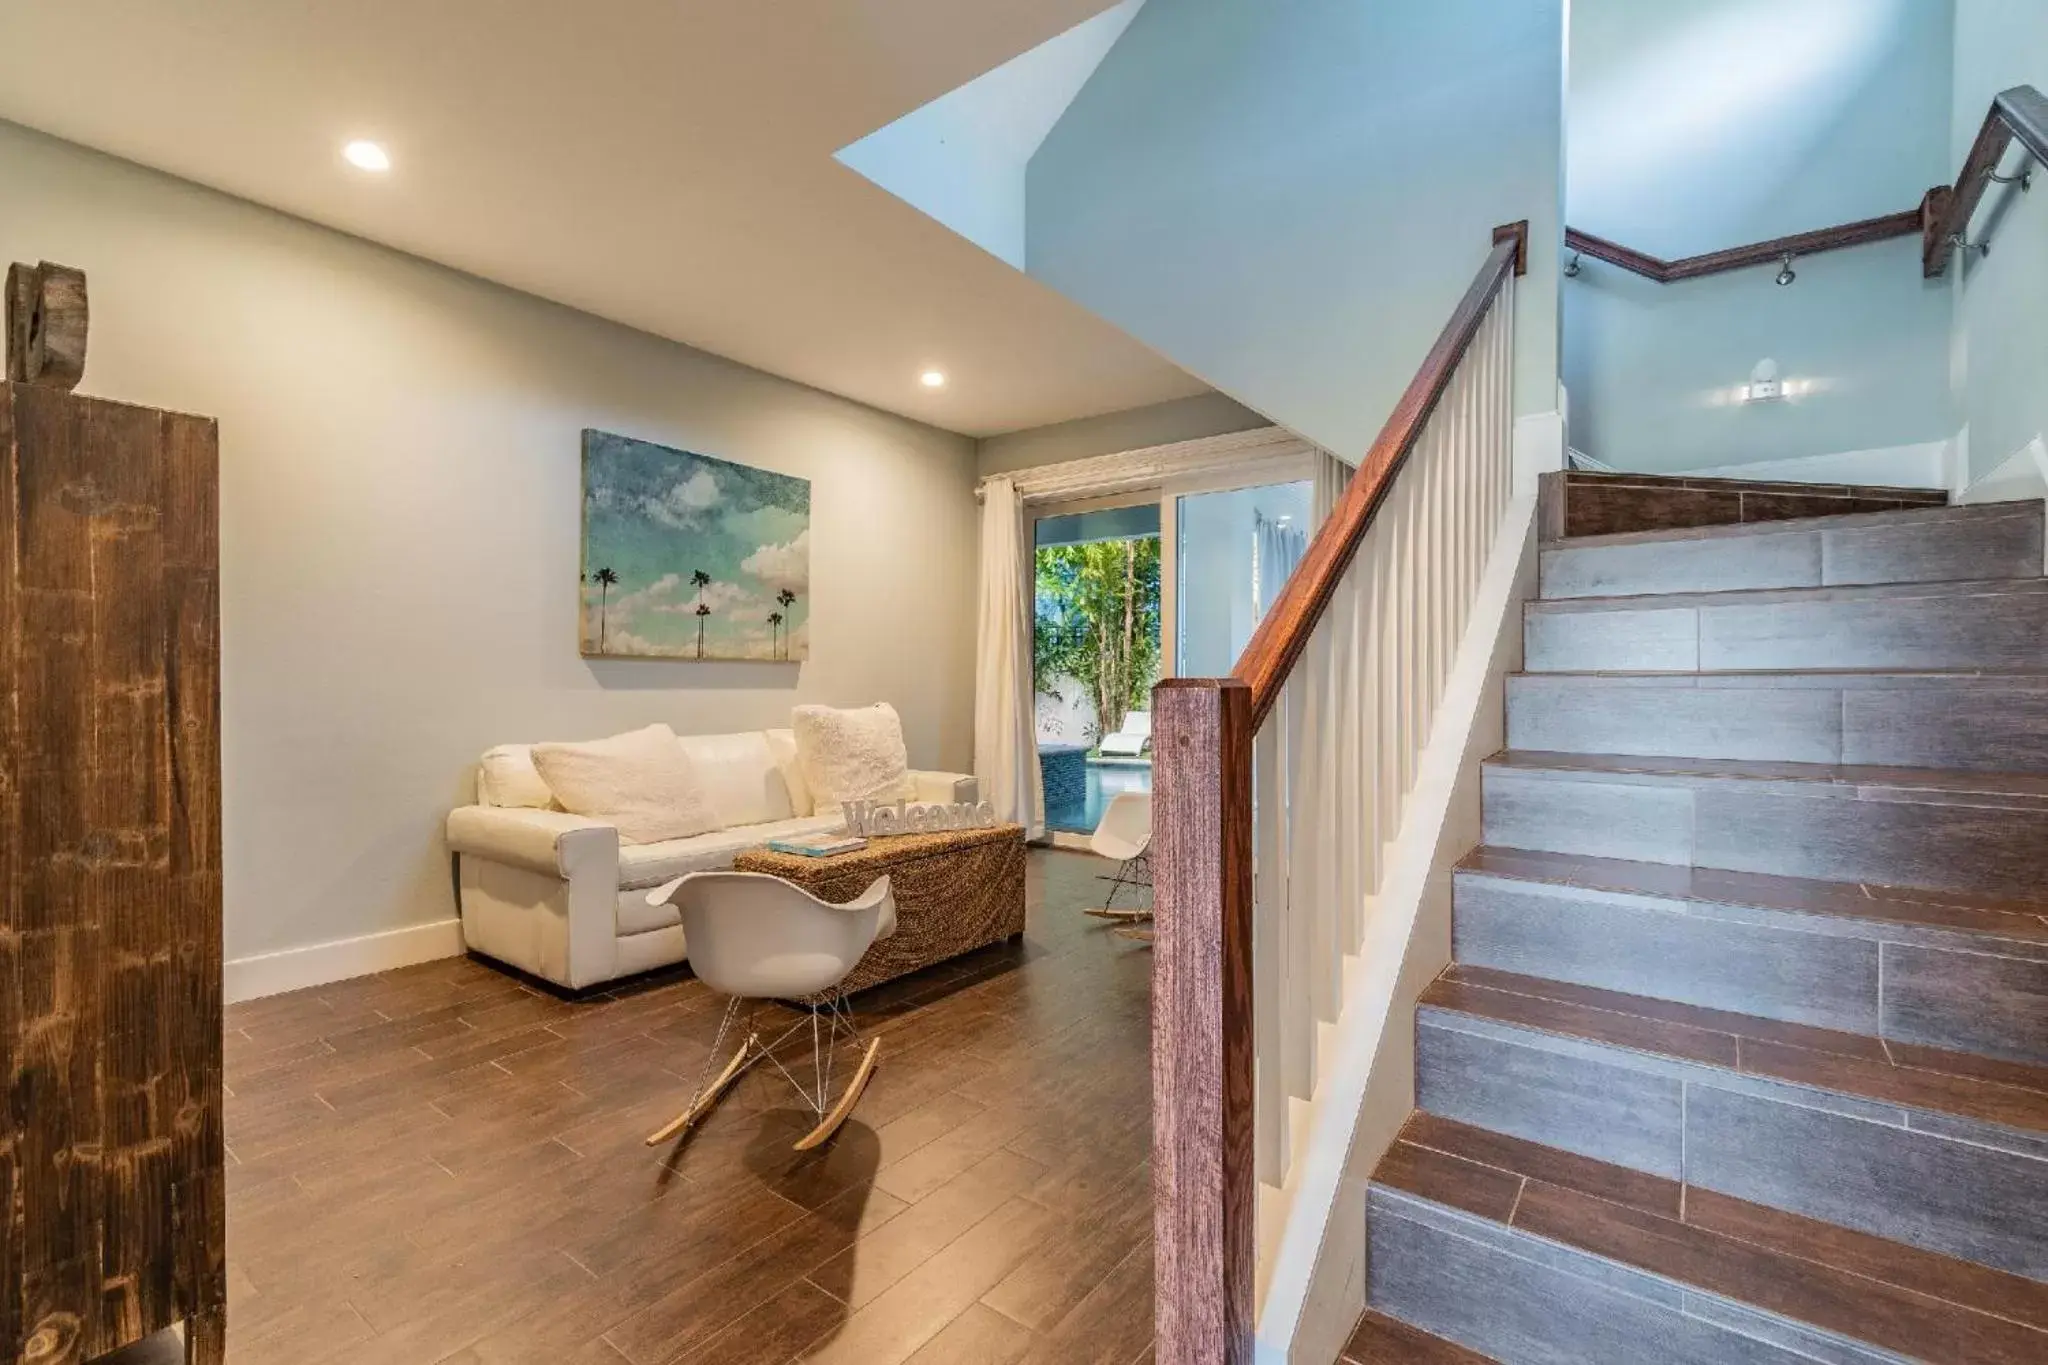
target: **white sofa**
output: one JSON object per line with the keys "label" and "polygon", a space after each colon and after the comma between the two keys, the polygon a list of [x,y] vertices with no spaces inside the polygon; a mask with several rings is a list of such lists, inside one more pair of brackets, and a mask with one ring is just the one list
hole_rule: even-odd
{"label": "white sofa", "polygon": [[[790,730],[682,738],[718,819],[719,829],[692,837],[645,844],[622,842],[616,827],[556,809],[532,767],[526,745],[494,748],[478,771],[478,803],[456,809],[447,817],[447,844],[454,855],[464,937],[468,948],[572,990],[683,961],[686,951],[679,911],[672,905],[648,905],[646,891],[685,873],[728,868],[737,853],[773,838],[837,830],[844,824],[837,809],[814,814],[808,789],[797,774]],[[912,771],[916,802],[971,802],[979,799],[974,778],[960,774]]]}

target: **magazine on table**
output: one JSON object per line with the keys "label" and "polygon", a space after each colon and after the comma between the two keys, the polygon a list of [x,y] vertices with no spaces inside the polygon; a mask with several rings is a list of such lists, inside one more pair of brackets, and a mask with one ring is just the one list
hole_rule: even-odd
{"label": "magazine on table", "polygon": [[868,846],[867,838],[838,833],[816,834],[769,840],[767,846],[771,851],[803,857],[822,858],[860,850]]}

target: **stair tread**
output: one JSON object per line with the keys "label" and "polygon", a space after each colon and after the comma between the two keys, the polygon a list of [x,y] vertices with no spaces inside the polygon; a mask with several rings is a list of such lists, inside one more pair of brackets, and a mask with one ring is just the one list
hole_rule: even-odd
{"label": "stair tread", "polygon": [[1830,881],[1480,845],[1459,862],[1457,870],[1496,877],[1805,914],[1856,919],[2048,944],[2048,901],[2018,901],[1980,894]]}
{"label": "stair tread", "polygon": [[1925,582],[1858,584],[1811,587],[1730,589],[1717,591],[1531,599],[1525,603],[1525,612],[1535,614],[1614,612],[1641,612],[1692,608],[1842,601],[1898,600],[2023,595],[2048,592],[2048,577],[1945,580]]}
{"label": "stair tread", "polygon": [[1341,1365],[1497,1365],[1495,1359],[1423,1331],[1388,1315],[1368,1309],[1341,1355]]}
{"label": "stair tread", "polygon": [[1794,534],[1819,528],[1856,529],[1950,521],[1970,522],[2017,517],[2041,518],[2043,512],[2038,502],[2009,502],[1956,506],[1934,505],[1880,511],[1824,514],[1807,517],[1607,533],[1542,540],[1540,550],[1571,550],[1688,540],[1736,538],[1777,534]]}
{"label": "stair tread", "polygon": [[[1521,1139],[1419,1112],[1411,1116],[1371,1178],[1375,1188],[1436,1205],[1880,1348],[1932,1361],[2014,1362],[2040,1360],[2048,1350],[2048,1284],[1912,1246],[1714,1193]],[[1434,1357],[1359,1356],[1363,1360]]]}
{"label": "stair tread", "polygon": [[1730,1072],[1993,1125],[2034,1135],[2048,1133],[2048,1067],[1892,1042],[1884,1039],[1454,963],[1421,994],[1420,1006],[1722,1069]]}
{"label": "stair tread", "polygon": [[1501,750],[1484,761],[1487,767],[1530,772],[1582,772],[1685,783],[1713,780],[1790,782],[1843,790],[1848,795],[1866,792],[1924,793],[1931,798],[1970,796],[1993,797],[2028,807],[2048,799],[2048,774],[1987,770],[1920,768],[1763,760],[1598,754],[1528,750]]}
{"label": "stair tread", "polygon": [[1735,540],[1749,536],[1781,536],[1814,530],[1859,530],[1881,526],[1915,526],[1929,522],[1983,522],[2016,518],[2040,518],[2042,511],[2039,501],[2010,501],[2006,503],[1973,503],[1966,508],[1946,508],[1942,505],[1929,505],[1925,508],[1898,508],[1884,512],[1826,512],[1820,516],[1789,516],[1773,522],[1723,522],[1714,526],[1662,526],[1653,530],[1623,530],[1537,542],[1542,551],[1593,551],[1611,544],[1659,544],[1673,540]]}

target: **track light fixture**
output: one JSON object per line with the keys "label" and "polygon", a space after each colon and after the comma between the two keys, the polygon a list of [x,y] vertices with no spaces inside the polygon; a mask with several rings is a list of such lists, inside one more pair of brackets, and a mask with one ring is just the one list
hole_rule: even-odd
{"label": "track light fixture", "polygon": [[1793,269],[1794,253],[1787,252],[1783,258],[1781,269],[1775,277],[1775,283],[1781,287],[1789,286],[1794,283],[1797,277],[1796,273]]}

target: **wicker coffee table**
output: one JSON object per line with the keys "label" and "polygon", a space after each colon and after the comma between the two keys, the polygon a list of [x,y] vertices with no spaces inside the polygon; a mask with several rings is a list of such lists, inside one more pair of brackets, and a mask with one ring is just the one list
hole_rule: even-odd
{"label": "wicker coffee table", "polygon": [[1009,824],[987,828],[874,838],[865,849],[821,859],[785,854],[761,848],[744,851],[735,859],[734,870],[770,874],[794,883],[820,899],[841,904],[853,899],[879,876],[889,875],[898,911],[895,935],[874,944],[844,983],[847,993],[865,989],[988,945],[1022,936],[1025,926],[1025,839],[1022,825]]}

